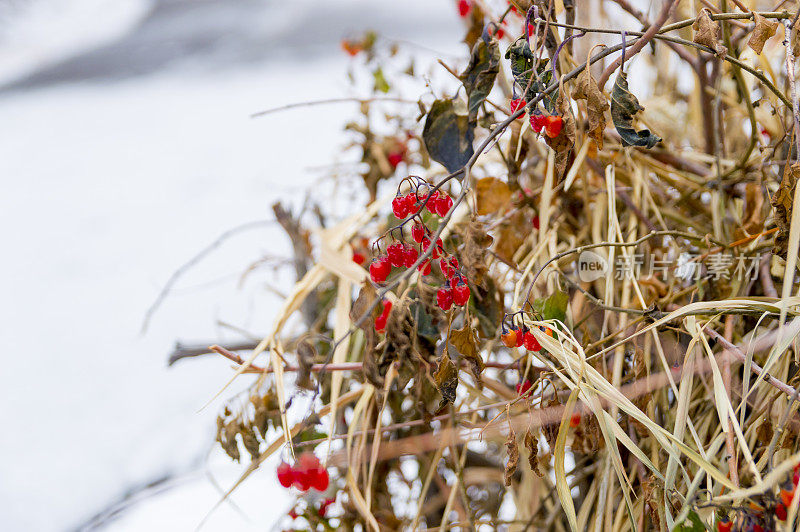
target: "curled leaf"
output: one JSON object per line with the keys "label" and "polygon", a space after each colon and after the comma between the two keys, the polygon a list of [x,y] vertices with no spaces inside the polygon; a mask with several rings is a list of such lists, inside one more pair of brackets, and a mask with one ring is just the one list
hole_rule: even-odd
{"label": "curled leaf", "polygon": [[467,322],[463,328],[451,332],[450,337],[450,342],[469,363],[473,374],[478,382],[481,383],[480,376],[485,366],[479,352],[479,347],[476,332]]}
{"label": "curled leaf", "polygon": [[759,14],[754,12],[754,16],[755,26],[747,43],[757,54],[761,54],[766,41],[776,34],[778,25],[778,21],[771,21]]}
{"label": "curled leaf", "polygon": [[578,76],[573,94],[573,99],[585,99],[587,103],[588,118],[589,126],[588,133],[596,142],[598,149],[602,149],[603,145],[603,134],[606,124],[605,111],[609,109],[609,105],[592,74],[588,63],[586,69]]}
{"label": "curled leaf", "polygon": [[427,115],[423,131],[423,140],[430,157],[444,166],[449,172],[453,172],[464,166],[472,156],[474,152],[472,144],[474,137],[474,130],[466,113],[463,102],[451,100],[436,100],[432,105]]}
{"label": "curled leaf", "polygon": [[478,111],[492,89],[499,70],[500,53],[498,43],[496,39],[485,41],[481,39],[477,41],[473,47],[469,64],[466,69],[460,76],[466,90],[468,98],[468,110],[469,122],[474,123],[477,119]]}
{"label": "curled leaf", "polygon": [[506,486],[510,486],[513,475],[515,473],[519,459],[519,452],[516,440],[516,436],[513,428],[509,427],[509,434],[505,444],[507,448],[508,456],[508,460],[505,465],[504,476],[504,482]]}
{"label": "curled leaf", "polygon": [[434,381],[442,396],[442,403],[454,403],[456,396],[456,390],[458,383],[457,368],[445,352],[441,358],[437,369],[434,375]]}
{"label": "curled leaf", "polygon": [[539,467],[538,448],[538,441],[536,437],[534,437],[529,428],[524,437],[524,444],[528,452],[528,457],[529,465],[534,473],[541,478],[544,474]]}
{"label": "curled leaf", "polygon": [[508,204],[511,200],[512,195],[508,186],[505,182],[493,177],[481,178],[476,182],[475,187],[477,210],[477,215],[485,215],[493,213],[499,210]]}
{"label": "curled leaf", "polygon": [[555,103],[554,114],[560,116],[562,120],[562,127],[560,132],[555,138],[545,137],[547,144],[555,151],[555,176],[559,182],[566,171],[574,144],[576,127],[570,104],[570,99],[566,88],[563,84],[559,87],[558,96]]}
{"label": "curled leaf", "polygon": [[627,76],[624,72],[620,71],[615,81],[612,93],[611,112],[613,122],[625,146],[640,146],[652,149],[662,139],[646,129],[636,131],[632,122],[635,115],[644,109],[639,103],[637,98],[628,89]]}
{"label": "curled leaf", "polygon": [[711,13],[707,8],[703,8],[697,17],[691,28],[695,31],[693,38],[693,42],[705,46],[714,50],[717,56],[724,56],[727,52],[727,48],[720,44],[721,29],[719,23],[711,18]]}

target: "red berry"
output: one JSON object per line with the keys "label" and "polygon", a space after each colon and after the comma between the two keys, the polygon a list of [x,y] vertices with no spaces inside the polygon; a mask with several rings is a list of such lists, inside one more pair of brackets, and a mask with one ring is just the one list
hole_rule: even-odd
{"label": "red berry", "polygon": [[403,160],[406,153],[402,150],[390,152],[387,156],[388,161],[393,168],[397,168],[397,167]]}
{"label": "red berry", "polygon": [[458,306],[462,306],[466,305],[469,299],[470,295],[470,289],[465,283],[461,282],[453,288],[453,302]]}
{"label": "red berry", "polygon": [[535,215],[532,219],[532,224],[534,228],[534,229],[539,230],[540,228],[540,220],[538,215]]}
{"label": "red berry", "polygon": [[407,214],[407,205],[405,200],[403,196],[397,195],[392,201],[392,210],[394,215],[399,219],[403,219]]}
{"label": "red berry", "polygon": [[797,486],[800,481],[800,473],[796,472],[793,474],[792,481],[793,485],[796,486]]}
{"label": "red berry", "polygon": [[449,195],[443,194],[439,199],[436,204],[437,210],[437,214],[442,217],[445,217],[454,204],[453,199]]}
{"label": "red berry", "polygon": [[281,485],[286,488],[290,487],[294,481],[294,472],[291,466],[283,461],[277,468],[277,477]]}
{"label": "red berry", "polygon": [[[514,114],[516,111],[525,107],[526,103],[524,99],[511,99],[510,104],[511,114]],[[521,119],[525,116],[523,112],[517,119]]]}
{"label": "red berry", "polygon": [[416,206],[417,202],[417,198],[415,193],[409,193],[404,196],[404,200],[406,204],[407,215],[416,214],[417,210]]}
{"label": "red berry", "polygon": [[426,209],[432,214],[437,214],[437,205],[439,198],[439,192],[435,191],[429,195],[428,200],[426,204]]}
{"label": "red berry", "polygon": [[288,516],[293,520],[295,520],[298,516],[297,512],[293,509],[289,511]]}
{"label": "red berry", "polygon": [[352,255],[352,259],[356,264],[363,265],[364,261],[366,260],[364,255],[356,251],[353,251]]}
{"label": "red berry", "polygon": [[425,230],[422,224],[418,222],[415,222],[411,230],[412,238],[415,242],[420,243],[423,241],[425,234]]}
{"label": "red berry", "polygon": [[537,133],[541,132],[545,125],[545,119],[548,118],[544,116],[537,111],[530,116],[530,123],[533,130]]}
{"label": "red berry", "polygon": [[760,524],[756,523],[755,523],[752,528],[753,532],[764,532],[764,530],[762,526]]}
{"label": "red berry", "polygon": [[516,342],[515,346],[520,348],[523,344],[524,336],[524,332],[528,332],[526,331],[518,330],[517,333]]}
{"label": "red berry", "polygon": [[504,35],[504,30],[501,28],[499,28],[496,33],[495,36],[497,39],[502,39]]}
{"label": "red berry", "polygon": [[795,493],[794,487],[790,491],[789,489],[781,488],[780,493],[780,497],[783,503],[787,508],[790,506]]}
{"label": "red berry", "polygon": [[558,137],[562,129],[563,123],[563,119],[559,116],[547,116],[545,124],[545,133],[548,137],[553,138]]}
{"label": "red berry", "polygon": [[[437,244],[434,246],[430,256],[431,258],[436,259],[440,257],[440,251],[443,245],[441,239],[437,239]],[[423,238],[422,244],[425,251],[432,247],[431,241],[427,238]]]}
{"label": "red berry", "polygon": [[733,522],[727,519],[727,517],[721,517],[717,524],[718,532],[731,532],[733,526]]}
{"label": "red berry", "polygon": [[516,387],[516,391],[518,395],[523,395],[531,388],[532,384],[527,378],[523,382],[519,383],[517,383]]}
{"label": "red berry", "polygon": [[319,467],[314,471],[311,487],[321,492],[326,490],[329,485],[329,475],[326,469]]}
{"label": "red berry", "polygon": [[513,328],[508,331],[502,334],[501,338],[503,343],[506,347],[511,348],[515,346],[517,342],[517,328]]}
{"label": "red berry", "polygon": [[341,46],[343,50],[351,56],[355,56],[362,50],[361,46],[346,39],[341,41]]}
{"label": "red berry", "polygon": [[452,306],[453,302],[453,293],[449,286],[445,286],[440,288],[437,292],[437,304],[442,310],[447,311]]}
{"label": "red berry", "polygon": [[381,257],[383,258],[374,259],[369,267],[370,275],[373,282],[378,283],[384,282],[388,276],[391,270],[391,265],[386,257]]}
{"label": "red berry", "polygon": [[381,333],[385,331],[387,321],[387,317],[383,315],[382,315],[375,319],[375,326],[376,332]]}
{"label": "red berry", "polygon": [[319,516],[321,517],[325,517],[328,507],[332,505],[335,501],[335,499],[331,498],[327,498],[321,502],[320,507],[318,511]]}
{"label": "red berry", "polygon": [[404,245],[400,242],[395,242],[387,247],[387,253],[390,264],[395,267],[399,267],[403,266],[404,262]]}
{"label": "red berry", "polygon": [[542,347],[534,335],[529,331],[523,335],[523,344],[526,350],[536,352],[540,351]]}
{"label": "red berry", "polygon": [[459,15],[463,18],[467,16],[470,13],[472,6],[471,2],[468,0],[458,0],[458,7]]}
{"label": "red berry", "polygon": [[429,275],[431,272],[431,265],[430,260],[424,260],[418,267],[418,271],[422,272],[422,275],[425,276]]}
{"label": "red berry", "polygon": [[570,427],[574,428],[578,426],[580,423],[581,419],[581,415],[579,413],[575,413],[571,415],[570,422]]}
{"label": "red berry", "polygon": [[778,520],[782,521],[786,520],[788,512],[786,506],[782,503],[779,502],[776,506],[775,511],[775,515],[778,519]]}
{"label": "red berry", "polygon": [[532,36],[535,32],[535,28],[534,24],[528,24],[527,27],[527,32],[528,36]]}
{"label": "red berry", "polygon": [[408,246],[405,250],[404,257],[404,267],[410,268],[417,260],[419,255],[417,249],[412,246]]}

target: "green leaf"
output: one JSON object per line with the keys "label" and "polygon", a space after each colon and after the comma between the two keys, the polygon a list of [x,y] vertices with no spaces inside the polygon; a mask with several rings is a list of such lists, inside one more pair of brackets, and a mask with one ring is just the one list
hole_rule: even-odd
{"label": "green leaf", "polygon": [[474,139],[474,130],[469,122],[464,103],[459,100],[436,100],[427,115],[423,131],[423,139],[427,150],[431,158],[443,165],[450,173],[462,168],[474,154],[472,143]]}
{"label": "green leaf", "polygon": [[566,311],[568,300],[568,296],[566,292],[559,291],[551,295],[545,299],[536,299],[533,303],[534,309],[540,314],[544,320],[555,319],[565,323],[566,319]]}
{"label": "green leaf", "polygon": [[628,90],[627,75],[620,71],[615,81],[611,97],[611,111],[613,122],[622,140],[623,145],[630,146],[638,146],[652,148],[662,139],[646,129],[638,131],[634,128],[632,122],[635,115],[644,109],[639,103],[637,98]]}
{"label": "green leaf", "polygon": [[684,520],[673,528],[673,532],[706,532],[707,529],[695,511],[691,511]]}
{"label": "green leaf", "polygon": [[470,122],[474,123],[477,119],[478,111],[492,89],[499,70],[499,64],[500,56],[498,43],[496,39],[485,41],[481,39],[477,41],[473,47],[469,64],[464,72],[460,76],[466,90],[468,98],[468,113]]}
{"label": "green leaf", "polygon": [[390,86],[386,80],[382,70],[379,66],[373,73],[374,83],[374,91],[378,91],[386,93],[390,90]]}

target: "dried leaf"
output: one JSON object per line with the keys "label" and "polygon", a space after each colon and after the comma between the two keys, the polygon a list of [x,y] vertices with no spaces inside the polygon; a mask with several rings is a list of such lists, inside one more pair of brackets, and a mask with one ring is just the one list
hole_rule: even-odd
{"label": "dried leaf", "polygon": [[772,21],[764,17],[758,13],[754,12],[754,16],[755,26],[747,43],[757,54],[761,54],[766,41],[775,35],[779,24],[778,21]]}
{"label": "dried leaf", "polygon": [[747,183],[745,186],[745,197],[742,230],[739,238],[759,233],[763,230],[765,219],[763,209],[765,196],[759,183]]}
{"label": "dried leaf", "polygon": [[476,122],[479,109],[492,89],[499,70],[500,55],[498,41],[494,39],[486,40],[481,39],[477,41],[473,47],[469,64],[460,77],[465,87],[468,99],[468,116],[471,123]]}
{"label": "dried leaf", "polygon": [[707,8],[703,8],[691,28],[695,31],[693,38],[693,42],[705,46],[714,50],[717,56],[724,56],[727,52],[727,48],[720,44],[721,29],[719,23],[711,19],[711,13]]}
{"label": "dried leaf", "polygon": [[297,386],[313,391],[316,387],[310,378],[311,372],[311,368],[317,356],[317,352],[313,345],[305,340],[298,342],[297,351],[298,359]]}
{"label": "dried leaf", "polygon": [[479,348],[476,331],[466,322],[463,328],[451,332],[450,337],[450,342],[469,363],[472,372],[477,382],[482,385],[480,376],[485,366],[479,352]]}
{"label": "dried leaf", "polygon": [[495,253],[504,260],[512,263],[514,255],[531,231],[525,229],[529,224],[528,218],[522,210],[519,210],[508,219],[503,221],[497,229],[497,239],[495,245]]}
{"label": "dried leaf", "polygon": [[254,460],[258,458],[260,454],[259,447],[259,442],[253,427],[245,427],[243,426],[240,433],[244,447],[250,455],[252,460]]}
{"label": "dried leaf", "polygon": [[613,122],[625,146],[640,146],[652,149],[662,139],[645,129],[636,132],[632,122],[635,115],[644,109],[639,103],[637,98],[628,90],[627,75],[621,70],[616,79],[612,92],[611,113]]}
{"label": "dried leaf", "polygon": [[[551,451],[555,448],[556,440],[558,433],[559,426],[558,422],[543,424],[541,429]],[[543,406],[550,407],[560,405],[557,395],[556,395]]]}
{"label": "dried leaf", "polygon": [[524,444],[528,453],[528,459],[531,470],[539,477],[544,477],[544,474],[539,467],[538,452],[538,440],[531,432],[529,428],[524,435]]}
{"label": "dried leaf", "polygon": [[504,181],[491,177],[479,179],[475,185],[477,215],[486,215],[498,211],[510,203],[512,195],[508,186]]}
{"label": "dried leaf", "polygon": [[603,149],[603,134],[606,124],[605,111],[609,110],[609,105],[592,74],[588,64],[586,68],[578,77],[573,95],[574,100],[585,99],[587,102],[587,109],[589,126],[588,131],[589,135],[595,140],[598,149]]}
{"label": "dried leaf", "polygon": [[771,203],[774,210],[774,219],[778,228],[778,232],[775,238],[775,242],[773,252],[785,260],[787,258],[790,226],[791,222],[793,200],[798,178],[800,178],[800,163],[796,163],[785,167],[783,176],[778,189],[771,199]]}
{"label": "dried leaf", "polygon": [[506,486],[510,486],[513,475],[515,473],[519,459],[519,452],[516,440],[516,436],[513,428],[509,427],[509,434],[505,444],[507,448],[508,456],[508,460],[505,465],[504,476],[504,482]]}
{"label": "dried leaf", "polygon": [[[377,297],[376,289],[368,281],[364,281],[356,299],[351,308],[350,313],[351,320],[355,323],[373,303]],[[359,325],[362,330],[374,330],[374,325],[373,320],[368,319]],[[377,317],[379,311],[377,308],[373,310],[373,317]]]}
{"label": "dried leaf", "polygon": [[439,362],[438,367],[434,375],[434,380],[442,396],[442,404],[454,402],[456,397],[456,390],[458,383],[457,368],[445,352]]}
{"label": "dried leaf", "polygon": [[486,262],[486,256],[489,246],[493,243],[493,238],[484,230],[484,224],[476,219],[472,219],[469,223],[464,231],[463,238],[464,244],[463,251],[460,256],[463,270],[467,278],[471,280],[477,285],[482,286],[484,283],[484,277],[488,269]]}
{"label": "dried leaf", "polygon": [[562,120],[562,128],[558,136],[554,138],[545,137],[547,144],[555,151],[555,174],[557,182],[561,180],[566,171],[575,141],[576,126],[575,121],[570,104],[570,99],[566,87],[562,84],[559,89],[557,98],[555,104],[554,114],[561,116]]}
{"label": "dried leaf", "polygon": [[472,144],[474,137],[474,131],[464,108],[464,103],[459,100],[435,100],[427,116],[423,131],[423,138],[426,149],[431,158],[444,166],[449,172],[453,172],[464,166],[472,156],[474,152]]}

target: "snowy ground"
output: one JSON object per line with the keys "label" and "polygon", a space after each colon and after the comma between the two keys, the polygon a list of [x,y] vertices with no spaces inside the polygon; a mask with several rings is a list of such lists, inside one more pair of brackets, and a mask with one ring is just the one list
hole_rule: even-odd
{"label": "snowy ground", "polygon": [[[355,111],[352,105],[306,108],[253,121],[248,114],[274,105],[350,94],[344,74],[348,59],[337,51],[340,37],[367,26],[391,36],[456,53],[460,30],[450,2],[352,0],[328,3],[321,14],[310,0],[287,2],[67,0],[33,0],[0,5],[0,85],[0,180],[0,238],[6,251],[0,267],[0,334],[5,350],[0,382],[0,520],[3,530],[60,530],[76,528],[131,490],[138,492],[131,505],[106,527],[115,530],[193,530],[219,497],[205,472],[219,401],[199,412],[231,373],[219,359],[193,359],[167,369],[164,361],[175,340],[237,340],[242,338],[218,325],[219,319],[261,335],[268,328],[276,299],[267,286],[285,284],[291,273],[255,272],[238,288],[239,272],[263,255],[288,254],[289,243],[275,226],[238,234],[187,275],[155,316],[147,335],[139,334],[143,314],[171,272],[229,227],[270,216],[270,204],[277,199],[294,199],[322,173],[308,169],[335,161],[342,142],[341,125]],[[278,487],[269,464],[232,498],[242,511],[224,505],[207,524],[206,530],[264,530],[288,509],[289,496]],[[240,470],[214,452],[208,466],[223,487],[229,486]],[[168,475],[176,478],[142,493],[137,488]]]}

